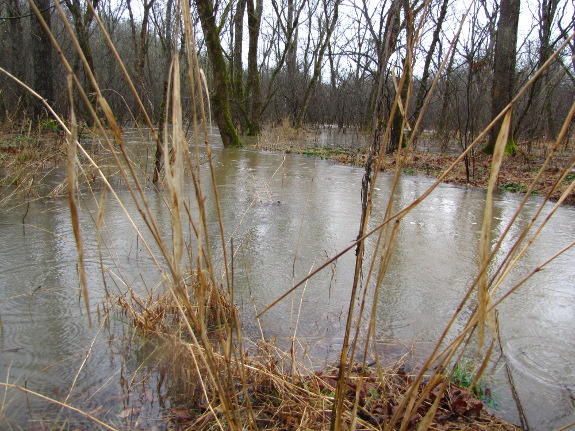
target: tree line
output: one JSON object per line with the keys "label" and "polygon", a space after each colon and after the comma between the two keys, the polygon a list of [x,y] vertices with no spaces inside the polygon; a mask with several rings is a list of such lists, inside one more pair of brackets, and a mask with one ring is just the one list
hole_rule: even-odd
{"label": "tree line", "polygon": [[[513,136],[515,140],[553,139],[575,96],[575,56],[573,0],[486,0],[469,3],[458,0],[392,0],[385,2],[362,0],[191,0],[192,25],[201,66],[207,79],[215,119],[226,146],[241,145],[241,134],[258,135],[263,126],[288,121],[296,128],[313,124],[376,130],[381,118],[394,117],[387,152],[395,151],[403,134],[424,110],[420,130],[431,130],[444,138],[458,140],[463,147],[505,107],[519,87],[549,60],[556,49],[565,42],[565,48],[542,72],[513,111]],[[172,56],[178,51],[185,66],[183,27],[179,2],[172,0],[61,0],[6,0],[0,3],[0,67],[30,86],[60,112],[66,112],[68,101],[66,82],[68,72],[57,58],[64,55],[85,93],[95,98],[90,75],[94,76],[120,123],[142,123],[142,107],[134,96],[95,18],[96,13],[127,71],[143,105],[157,124],[164,117],[166,90]],[[41,103],[5,73],[0,75],[0,111],[6,124],[21,124],[22,119],[41,120],[46,114]],[[78,101],[77,113],[90,124],[90,111]],[[183,100],[189,116],[196,101]],[[402,105],[393,106],[399,92]],[[68,32],[74,32],[76,47],[70,38]]]}

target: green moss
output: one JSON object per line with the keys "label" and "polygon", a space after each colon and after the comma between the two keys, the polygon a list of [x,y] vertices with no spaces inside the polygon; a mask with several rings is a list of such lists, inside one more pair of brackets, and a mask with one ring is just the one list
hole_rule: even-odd
{"label": "green moss", "polygon": [[505,148],[505,155],[511,156],[515,156],[517,154],[518,148],[515,142],[513,137],[511,136],[508,140],[508,141]]}

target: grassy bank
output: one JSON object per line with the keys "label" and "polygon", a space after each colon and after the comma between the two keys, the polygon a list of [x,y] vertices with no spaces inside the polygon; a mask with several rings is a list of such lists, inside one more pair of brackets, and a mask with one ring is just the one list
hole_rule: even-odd
{"label": "grassy bank", "polygon": [[[352,130],[340,131],[336,129],[311,129],[297,131],[285,124],[267,129],[252,147],[260,150],[299,154],[356,166],[364,166],[366,158],[369,136],[358,133],[354,144],[337,144],[338,140],[348,140],[347,135],[356,133]],[[505,156],[499,169],[498,185],[500,189],[515,193],[525,193],[536,178],[541,167],[550,153],[553,143],[543,141],[537,145],[531,144],[520,144],[518,154]],[[431,135],[425,138],[405,155],[401,162],[401,173],[408,175],[419,175],[436,178],[440,177],[456,160],[461,151],[454,142],[448,143],[435,139]],[[575,178],[575,170],[557,183],[563,166],[567,165],[573,156],[572,145],[563,145],[559,152],[553,157],[551,165],[537,181],[530,193],[535,196],[548,196],[555,201],[559,199]],[[483,188],[487,188],[490,176],[492,156],[477,152],[472,152],[467,161],[461,160],[443,181],[452,184]],[[397,164],[396,154],[383,154],[381,166],[384,171],[392,172]],[[318,137],[328,134],[333,145],[318,145]],[[565,203],[575,205],[575,191],[566,196]]]}

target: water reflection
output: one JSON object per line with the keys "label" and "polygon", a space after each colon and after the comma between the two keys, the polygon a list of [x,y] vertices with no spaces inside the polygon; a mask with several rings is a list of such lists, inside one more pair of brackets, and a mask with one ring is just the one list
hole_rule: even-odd
{"label": "water reflection", "polygon": [[[109,341],[126,336],[126,324],[108,329],[89,328],[80,301],[76,271],[76,255],[66,201],[32,202],[23,236],[20,209],[0,214],[0,234],[5,245],[0,251],[1,380],[24,385],[62,401],[80,368],[74,394],[77,404],[95,409],[101,406],[112,418],[126,410],[126,405],[109,401],[126,398],[120,375],[124,363],[134,373],[139,359],[117,351]],[[227,236],[234,236],[235,297],[242,310],[247,335],[259,335],[254,314],[356,238],[358,227],[362,170],[310,158],[216,147],[213,158]],[[483,191],[444,185],[401,221],[391,264],[379,299],[378,338],[398,340],[423,352],[435,340],[477,273],[476,259],[484,196]],[[505,358],[496,357],[490,378],[501,399],[502,415],[518,423],[518,419],[501,361],[509,362],[532,429],[554,428],[574,421],[573,392],[575,388],[575,340],[571,331],[575,324],[575,286],[574,251],[570,251],[538,274],[501,307],[500,322]],[[323,272],[263,316],[264,335],[280,340],[294,333],[307,339],[308,354],[328,361],[338,357],[353,274],[353,251],[334,262]],[[162,277],[120,206],[107,196],[102,235],[106,288],[124,292],[127,285],[141,292],[151,291],[162,283]],[[572,240],[575,233],[575,209],[563,208],[503,287],[503,291]],[[93,312],[105,298],[94,225],[100,196],[84,195],[80,205]],[[430,180],[405,175],[400,184],[393,204],[397,210],[407,205],[432,185]],[[55,409],[31,398],[30,410],[20,411],[24,396],[11,392],[13,402],[7,407],[8,419],[25,427],[30,416]],[[504,193],[495,196],[493,229],[502,233],[519,202],[517,196]],[[169,214],[162,196],[149,189],[146,195],[164,238],[170,238]],[[130,145],[143,170],[151,171],[152,146],[142,132],[130,132],[135,136]],[[495,261],[499,262],[536,209],[537,199],[520,216]],[[390,176],[381,176],[372,222],[381,221],[390,186]],[[206,203],[213,244],[219,243],[214,196],[208,193]],[[127,210],[141,230],[146,229],[133,204]],[[93,344],[87,364],[81,369],[82,361]],[[391,356],[399,352],[389,348],[385,353]]]}

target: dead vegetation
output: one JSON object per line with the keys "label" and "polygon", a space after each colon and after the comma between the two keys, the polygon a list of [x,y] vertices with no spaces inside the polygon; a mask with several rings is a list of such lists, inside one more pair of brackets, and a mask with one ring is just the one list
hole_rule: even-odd
{"label": "dead vegetation", "polygon": [[[217,388],[205,378],[215,369],[225,370],[230,367],[225,352],[211,352],[215,367],[202,366],[197,360],[206,354],[205,347],[198,345],[190,335],[186,322],[195,321],[198,315],[191,317],[184,314],[171,294],[167,293],[158,298],[134,298],[129,302],[122,295],[110,300],[109,305],[120,311],[124,318],[129,318],[141,337],[151,342],[155,350],[154,358],[157,370],[167,382],[167,393],[172,407],[165,411],[164,420],[172,430],[188,430],[233,429],[226,424],[225,405],[220,401]],[[289,353],[278,351],[277,347],[260,340],[252,344],[247,355],[233,359],[241,364],[243,374],[230,376],[235,398],[231,406],[242,422],[249,423],[251,428],[271,430],[327,430],[330,426],[335,389],[339,378],[339,368],[326,366],[323,371],[313,372],[296,363],[294,374],[293,358]],[[405,372],[402,362],[378,369],[374,361],[370,364],[354,363],[349,374],[345,376],[344,407],[342,414],[342,425],[345,429],[380,430],[399,411],[402,398],[415,381],[416,375]],[[406,430],[416,429],[433,407],[436,411],[428,429],[445,430],[518,430],[519,428],[490,414],[481,400],[470,389],[452,384],[448,375],[436,380],[429,392],[430,379],[426,377],[417,388],[417,394],[426,393],[425,398],[413,412],[399,414],[398,419]],[[218,339],[227,336],[228,328],[216,325],[215,318],[209,326],[208,337],[214,345],[218,345]],[[225,306],[231,314],[233,306],[227,302]]]}
{"label": "dead vegetation", "polygon": [[[291,129],[287,123],[266,130],[254,145],[254,148],[266,151],[300,154],[334,161],[355,166],[364,166],[366,159],[367,147],[365,143],[367,137],[358,141],[358,145],[348,146],[317,146],[318,137],[326,131],[314,129],[296,131]],[[535,179],[540,169],[553,147],[553,143],[547,142],[536,145],[532,143],[520,144],[518,154],[506,156],[503,160],[498,179],[498,188],[515,193],[525,192]],[[420,175],[434,178],[438,177],[455,163],[460,152],[454,145],[447,147],[444,142],[427,138],[422,149],[410,149],[404,156],[401,162],[401,173],[408,175]],[[553,158],[549,167],[537,181],[531,193],[536,196],[550,196],[550,200],[557,201],[575,177],[575,170],[559,181],[563,168],[568,165],[572,156],[572,144],[563,146]],[[473,187],[486,188],[489,180],[492,156],[475,151],[469,158],[469,173],[463,160],[457,162],[454,168],[444,179],[444,183]],[[381,167],[384,171],[392,172],[398,162],[395,154],[384,154],[381,160]],[[571,192],[565,199],[566,204],[575,204],[575,193]],[[343,139],[346,136],[338,132],[332,132]]]}

